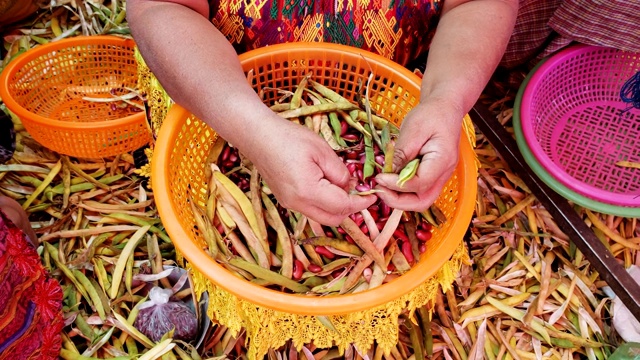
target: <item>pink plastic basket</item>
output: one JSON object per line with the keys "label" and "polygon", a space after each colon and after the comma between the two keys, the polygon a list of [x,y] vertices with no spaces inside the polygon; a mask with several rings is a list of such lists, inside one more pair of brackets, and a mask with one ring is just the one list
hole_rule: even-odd
{"label": "pink plastic basket", "polygon": [[640,207],[640,169],[615,165],[620,161],[640,162],[640,111],[621,100],[620,90],[624,83],[640,70],[640,54],[601,47],[579,45],[561,51],[542,64],[532,76],[523,93],[520,116],[524,138],[534,156],[551,175],[568,188],[586,197],[605,203],[621,206]]}

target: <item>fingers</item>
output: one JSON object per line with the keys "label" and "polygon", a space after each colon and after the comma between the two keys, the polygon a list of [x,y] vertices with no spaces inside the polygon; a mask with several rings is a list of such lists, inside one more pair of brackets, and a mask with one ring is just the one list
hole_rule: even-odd
{"label": "fingers", "polygon": [[441,152],[433,152],[426,153],[423,157],[413,178],[406,182],[401,186],[398,185],[399,174],[380,174],[375,178],[378,184],[390,190],[401,192],[411,192],[419,194],[425,193],[434,187],[440,178],[445,177],[445,181],[451,175],[457,163],[457,152],[449,155],[445,155]]}
{"label": "fingers", "polygon": [[442,177],[430,189],[423,193],[407,192],[398,192],[382,187],[378,187],[376,188],[381,191],[376,195],[390,207],[406,211],[422,211],[427,209],[438,198],[445,183],[448,177]]}
{"label": "fingers", "polygon": [[349,194],[344,190],[326,180],[322,180],[316,189],[317,191],[313,197],[315,201],[309,208],[305,214],[311,218],[325,225],[332,226],[336,226],[340,224],[344,218],[353,213],[358,212],[371,206],[378,198],[374,195],[361,196]]}
{"label": "fingers", "polygon": [[453,172],[457,163],[457,156],[449,157],[432,152],[424,155],[415,176],[400,187],[397,183],[399,178],[397,174],[380,174],[375,178],[379,186],[376,188],[383,191],[377,195],[389,206],[407,211],[421,211],[426,209],[436,200],[447,181]]}
{"label": "fingers", "polygon": [[406,126],[408,127],[403,128],[394,146],[393,165],[393,171],[396,173],[400,171],[407,163],[417,157],[423,144],[428,140],[421,137],[421,133],[415,129],[410,129],[411,125]]}

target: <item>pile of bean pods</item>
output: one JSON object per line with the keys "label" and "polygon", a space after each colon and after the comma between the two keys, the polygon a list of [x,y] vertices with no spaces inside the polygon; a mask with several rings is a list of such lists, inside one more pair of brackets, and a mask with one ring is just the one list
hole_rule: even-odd
{"label": "pile of bean pods", "polygon": [[[289,292],[321,295],[356,292],[374,288],[394,279],[410,269],[425,251],[433,228],[446,220],[436,206],[425,212],[405,212],[391,208],[379,199],[367,209],[350,215],[337,227],[324,226],[297,212],[281,207],[261,178],[255,166],[224,139],[218,138],[210,153],[211,171],[206,206],[200,207],[191,202],[198,227],[205,236],[210,254],[229,270],[254,283]],[[364,105],[355,104],[307,76],[301,80],[295,92],[271,89],[265,91],[277,91],[282,95],[271,107],[278,115],[307,127],[324,138],[345,164],[352,177],[353,193],[362,194],[375,193],[375,176],[381,172],[391,172],[394,140],[399,130],[395,125],[374,114],[366,101]],[[415,174],[419,161],[415,159],[400,171],[399,183],[406,182]]]}

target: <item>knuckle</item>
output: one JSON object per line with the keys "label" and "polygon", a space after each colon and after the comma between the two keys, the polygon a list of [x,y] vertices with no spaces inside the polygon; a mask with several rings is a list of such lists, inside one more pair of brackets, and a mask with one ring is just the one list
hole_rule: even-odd
{"label": "knuckle", "polygon": [[402,149],[397,148],[394,152],[393,159],[393,163],[399,165],[408,162],[408,157],[404,150]]}
{"label": "knuckle", "polygon": [[330,216],[325,219],[326,220],[321,223],[324,223],[326,225],[333,227],[338,226],[346,216],[347,215],[343,216]]}

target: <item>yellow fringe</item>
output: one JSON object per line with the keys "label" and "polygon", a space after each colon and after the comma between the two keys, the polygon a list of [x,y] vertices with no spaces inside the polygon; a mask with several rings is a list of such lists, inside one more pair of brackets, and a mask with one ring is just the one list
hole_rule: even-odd
{"label": "yellow fringe", "polygon": [[418,308],[435,301],[435,296],[441,286],[444,291],[450,289],[457,273],[463,264],[469,264],[469,258],[465,246],[461,243],[451,259],[432,277],[419,287],[400,298],[373,309],[339,316],[328,316],[336,331],[323,326],[315,317],[280,312],[257,306],[247,301],[240,299],[212,283],[202,274],[187,264],[187,269],[191,273],[197,297],[207,291],[209,296],[208,316],[228,328],[236,335],[242,328],[246,330],[249,359],[262,359],[270,348],[278,348],[284,345],[288,340],[292,340],[295,347],[300,350],[303,345],[312,343],[319,348],[328,348],[337,346],[342,354],[350,344],[354,344],[361,352],[367,352],[375,342],[387,356],[398,341],[398,318],[400,314],[414,311]]}

